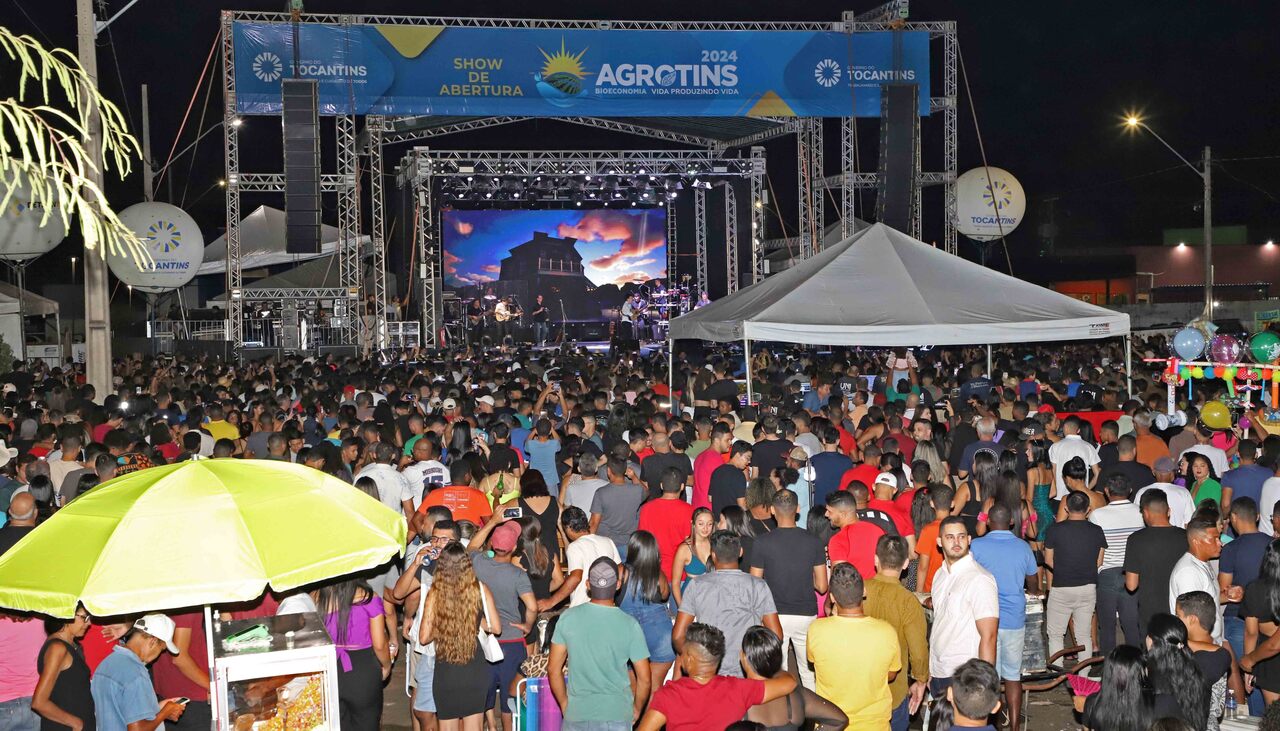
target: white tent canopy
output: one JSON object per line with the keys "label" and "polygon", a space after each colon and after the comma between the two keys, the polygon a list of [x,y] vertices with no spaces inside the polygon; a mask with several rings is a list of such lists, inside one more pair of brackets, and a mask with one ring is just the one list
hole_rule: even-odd
{"label": "white tent canopy", "polygon": [[1129,335],[1129,316],[1081,301],[956,257],[881,224],[875,224],[785,271],[670,322],[670,338],[723,342],[753,340],[825,345],[903,346],[988,344],[1096,339]]}
{"label": "white tent canopy", "polygon": [[[286,237],[285,211],[261,205],[241,221],[240,238],[242,269],[247,270],[289,263],[298,263],[333,254],[337,247],[340,232],[335,226],[321,224],[321,251],[314,253],[300,254],[287,252]],[[222,235],[205,248],[204,262],[197,271],[197,276],[226,273],[226,236]],[[368,240],[368,236],[361,236],[358,241],[362,251]]]}

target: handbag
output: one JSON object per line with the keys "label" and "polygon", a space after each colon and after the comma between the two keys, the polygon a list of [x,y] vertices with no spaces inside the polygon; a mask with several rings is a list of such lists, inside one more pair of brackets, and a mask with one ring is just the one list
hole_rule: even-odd
{"label": "handbag", "polygon": [[[504,653],[496,636],[485,631],[484,627],[479,627],[477,633],[477,641],[486,660],[491,663],[500,663],[504,658]],[[483,592],[481,594],[483,612],[486,624],[491,626],[492,622],[490,618],[489,608]]]}

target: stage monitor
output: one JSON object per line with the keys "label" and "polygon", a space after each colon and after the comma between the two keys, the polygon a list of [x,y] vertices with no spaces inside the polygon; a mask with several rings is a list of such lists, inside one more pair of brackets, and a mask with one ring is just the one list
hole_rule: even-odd
{"label": "stage monitor", "polygon": [[666,210],[662,208],[538,210],[442,210],[441,223],[443,251],[443,286],[466,302],[511,297],[526,314],[534,310],[536,297],[542,295],[554,322],[599,322],[615,319],[624,299],[638,289],[646,296],[665,287],[667,272]]}

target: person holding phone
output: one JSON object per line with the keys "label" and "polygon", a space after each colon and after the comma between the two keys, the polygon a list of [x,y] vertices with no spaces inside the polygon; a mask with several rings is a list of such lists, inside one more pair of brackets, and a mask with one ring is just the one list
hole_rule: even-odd
{"label": "person holding phone", "polygon": [[166,651],[176,656],[179,651],[173,642],[175,627],[173,620],[163,614],[148,614],[137,620],[112,652],[97,668],[90,683],[98,728],[114,731],[153,731],[166,722],[178,722],[187,705],[171,698],[162,702],[157,700],[147,668]]}

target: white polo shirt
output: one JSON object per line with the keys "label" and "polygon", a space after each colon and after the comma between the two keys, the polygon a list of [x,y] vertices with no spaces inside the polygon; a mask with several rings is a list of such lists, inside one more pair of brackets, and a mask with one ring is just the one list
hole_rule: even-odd
{"label": "white polo shirt", "polygon": [[1176,598],[1182,594],[1194,591],[1202,591],[1213,597],[1217,618],[1212,634],[1214,642],[1220,644],[1223,640],[1223,616],[1217,579],[1217,569],[1214,563],[1201,561],[1189,552],[1184,554],[1174,566],[1169,579],[1169,614],[1176,614]]}
{"label": "white polo shirt", "polygon": [[1092,468],[1100,463],[1100,458],[1095,447],[1082,439],[1079,434],[1065,436],[1060,440],[1052,445],[1049,450],[1049,457],[1053,465],[1056,491],[1055,496],[1059,500],[1067,495],[1068,490],[1062,477],[1062,469],[1065,464],[1076,456],[1081,457],[1087,467]]}
{"label": "white polo shirt", "polygon": [[929,651],[931,677],[950,678],[959,666],[968,660],[979,656],[981,638],[976,626],[977,619],[999,618],[999,605],[997,585],[993,575],[984,568],[970,554],[951,565],[945,561],[935,574],[932,586],[933,620]]}

